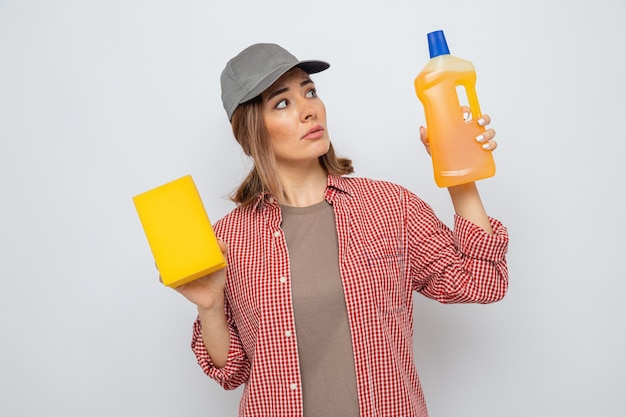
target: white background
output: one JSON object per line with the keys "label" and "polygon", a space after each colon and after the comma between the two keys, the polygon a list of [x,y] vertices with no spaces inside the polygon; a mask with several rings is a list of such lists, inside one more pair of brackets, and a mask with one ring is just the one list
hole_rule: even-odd
{"label": "white background", "polygon": [[451,225],[452,211],[447,192],[434,186],[429,159],[418,140],[418,127],[424,123],[423,110],[413,91],[413,79],[428,60],[426,32],[443,28],[453,54],[474,62],[478,75],[477,88],[482,110],[491,115],[500,146],[495,153],[498,175],[479,184],[488,212],[503,221],[510,231],[510,291],[502,302],[491,305],[440,305],[419,295],[415,300],[415,352],[431,417],[574,416],[626,416],[626,318],[624,256],[624,187],[626,68],[626,0],[505,2],[493,0],[388,1],[378,2],[320,0],[312,2],[161,0],[71,1],[0,0],[0,417],[43,416],[235,416],[241,389],[227,393],[200,371],[188,345],[196,310],[177,293],[161,286],[131,196],[186,174],[193,175],[211,219],[216,221],[234,206],[226,198],[247,172],[248,165],[233,137],[220,101],[219,74],[228,58],[254,42],[278,42],[302,59],[325,59],[333,66],[314,78],[328,110],[330,135],[339,154],[352,158],[358,175],[394,181],[410,188],[433,206],[442,219]]}

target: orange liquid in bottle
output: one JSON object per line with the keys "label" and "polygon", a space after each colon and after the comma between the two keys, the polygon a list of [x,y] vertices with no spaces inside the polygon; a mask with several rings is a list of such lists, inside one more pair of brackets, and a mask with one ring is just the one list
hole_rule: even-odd
{"label": "orange liquid in bottle", "polygon": [[[448,187],[471,182],[495,175],[495,164],[491,152],[482,149],[482,144],[476,141],[476,137],[486,130],[476,123],[481,116],[480,109],[475,89],[476,74],[472,63],[445,53],[432,58],[421,73],[415,78],[415,89],[418,97],[423,104],[428,132],[435,182],[440,187]],[[470,120],[465,121],[457,90],[460,85],[466,90],[471,116]]]}

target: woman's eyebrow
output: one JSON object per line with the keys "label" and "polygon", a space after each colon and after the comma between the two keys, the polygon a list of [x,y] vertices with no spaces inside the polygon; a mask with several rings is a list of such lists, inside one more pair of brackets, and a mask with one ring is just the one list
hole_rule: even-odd
{"label": "woman's eyebrow", "polygon": [[308,84],[313,84],[313,81],[309,78],[308,77],[300,83],[300,86],[303,87]]}
{"label": "woman's eyebrow", "polygon": [[[267,101],[271,100],[274,97],[281,94],[286,92],[289,91],[289,87],[283,87],[285,88],[280,88],[274,91],[269,94],[266,100]],[[307,78],[302,81],[301,80],[300,86],[303,87],[309,84],[313,84],[313,82],[311,79],[307,77]]]}
{"label": "woman's eyebrow", "polygon": [[285,88],[281,88],[274,91],[269,94],[266,100],[267,101],[271,100],[272,98],[285,92],[289,91],[289,88],[287,87],[283,87]]}

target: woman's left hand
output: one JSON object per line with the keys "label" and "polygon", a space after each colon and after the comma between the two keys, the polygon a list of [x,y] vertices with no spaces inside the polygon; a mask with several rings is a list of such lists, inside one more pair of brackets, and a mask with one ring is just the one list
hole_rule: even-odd
{"label": "woman's left hand", "polygon": [[[496,134],[495,130],[491,128],[485,128],[487,129],[476,138],[477,143],[481,144],[483,148],[487,151],[494,151],[497,147],[497,143],[494,139]],[[420,126],[420,139],[424,145],[428,154],[431,155],[429,142],[427,128],[423,126]],[[489,115],[483,114],[479,120],[477,121],[480,126],[486,127],[490,124],[491,120]],[[464,114],[470,115],[468,108],[464,108]]]}

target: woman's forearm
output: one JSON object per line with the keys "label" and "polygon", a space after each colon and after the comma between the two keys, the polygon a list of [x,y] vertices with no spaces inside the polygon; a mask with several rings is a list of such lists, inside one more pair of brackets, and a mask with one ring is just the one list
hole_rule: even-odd
{"label": "woman's forearm", "polygon": [[209,356],[216,367],[221,368],[226,365],[230,344],[230,336],[223,305],[222,304],[210,309],[198,309],[198,313],[202,324],[202,339]]}
{"label": "woman's forearm", "polygon": [[492,234],[493,232],[490,222],[482,203],[476,184],[473,182],[471,183],[458,185],[448,188],[456,214],[461,217],[484,229],[486,233]]}

